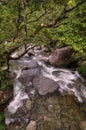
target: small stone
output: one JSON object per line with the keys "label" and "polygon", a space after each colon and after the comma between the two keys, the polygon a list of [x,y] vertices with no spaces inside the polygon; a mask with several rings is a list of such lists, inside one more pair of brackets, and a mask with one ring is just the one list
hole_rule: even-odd
{"label": "small stone", "polygon": [[11,79],[15,79],[17,75],[15,72],[11,71],[10,74]]}
{"label": "small stone", "polygon": [[81,121],[80,124],[80,129],[82,130],[86,130],[86,121]]}
{"label": "small stone", "polygon": [[36,121],[29,121],[31,122],[27,125],[26,130],[36,130]]}
{"label": "small stone", "polygon": [[50,118],[46,116],[44,116],[44,121],[51,121],[51,118]]}
{"label": "small stone", "polygon": [[25,105],[27,110],[31,110],[33,106],[33,102],[31,100],[27,100],[26,105]]}
{"label": "small stone", "polygon": [[49,112],[53,112],[53,105],[48,105],[48,110]]}
{"label": "small stone", "polygon": [[70,130],[77,130],[76,126],[75,125],[71,125],[70,128]]}
{"label": "small stone", "polygon": [[[68,128],[69,126],[69,124],[65,122],[64,125],[65,128]],[[70,130],[72,130],[71,128]],[[75,130],[74,128],[73,130]]]}
{"label": "small stone", "polygon": [[62,123],[65,123],[65,127],[68,126],[68,118],[66,117],[65,119],[65,117],[61,119]]}

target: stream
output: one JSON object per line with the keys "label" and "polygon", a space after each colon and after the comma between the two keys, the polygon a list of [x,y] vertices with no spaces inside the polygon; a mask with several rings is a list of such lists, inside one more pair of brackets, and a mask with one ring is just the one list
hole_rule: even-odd
{"label": "stream", "polygon": [[[34,55],[28,53],[24,55],[21,59],[17,60],[11,60],[10,63],[10,69],[11,75],[15,75],[14,78],[14,83],[13,98],[11,102],[10,102],[5,110],[4,115],[5,113],[5,123],[7,127],[7,130],[85,130],[82,121],[86,121],[85,116],[81,109],[86,112],[85,108],[86,100],[86,82],[84,78],[80,76],[80,74],[76,71],[71,70],[67,69],[54,67],[48,63],[48,57],[43,56],[43,51],[39,49],[39,51],[35,46],[34,51]],[[13,54],[14,57],[17,54]],[[51,125],[52,123],[53,121],[53,125]],[[64,123],[63,121],[64,118]]]}

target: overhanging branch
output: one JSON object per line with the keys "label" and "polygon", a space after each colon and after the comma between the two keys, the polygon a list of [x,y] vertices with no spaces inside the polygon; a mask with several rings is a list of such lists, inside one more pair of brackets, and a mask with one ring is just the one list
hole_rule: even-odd
{"label": "overhanging branch", "polygon": [[29,23],[30,23],[38,21],[50,11],[50,8],[49,8],[45,10],[40,16],[33,20],[26,22]]}
{"label": "overhanging branch", "polygon": [[58,27],[62,24],[59,23],[64,19],[68,17],[66,15],[70,12],[74,10],[79,7],[79,6],[85,2],[84,0],[78,3],[73,7],[67,10],[66,7],[67,9],[67,5],[65,5],[59,17],[58,17],[52,21],[46,24],[47,23],[43,23],[37,27],[35,31],[34,30],[33,35],[32,33],[30,37],[34,38],[36,34],[38,34],[43,28],[47,28],[56,27],[54,26]]}
{"label": "overhanging branch", "polygon": [[[81,1],[83,2],[76,3],[78,4],[73,7],[67,10],[66,7],[67,9],[67,5],[65,5],[60,15],[58,15],[60,16],[48,23],[43,23],[38,26],[37,27],[35,31],[29,36],[32,38],[34,38],[36,34],[38,34],[40,31],[41,30],[44,28],[58,27],[61,25],[61,21],[66,18],[67,18],[66,15],[70,12],[76,9],[82,4],[86,1]],[[8,53],[10,56],[12,53],[12,52],[16,51],[19,47],[23,45],[23,42],[22,44],[18,44],[18,45],[10,49]],[[42,15],[39,16],[39,19],[44,15],[46,14],[46,10]],[[26,49],[26,51],[25,54],[27,51]],[[21,55],[20,57],[22,57]],[[48,10],[47,11],[48,13]],[[22,53],[22,55],[23,55],[23,54]],[[19,57],[18,58],[19,60]]]}
{"label": "overhanging branch", "polygon": [[84,3],[85,1],[86,0],[82,0],[82,1],[78,3],[78,4],[71,8],[67,10],[66,9],[66,13],[68,13],[74,10]]}
{"label": "overhanging branch", "polygon": [[26,54],[29,50],[34,48],[36,45],[34,45],[30,47],[26,50],[20,55],[19,56],[14,58],[12,57],[10,57],[10,60],[18,60],[19,59]]}

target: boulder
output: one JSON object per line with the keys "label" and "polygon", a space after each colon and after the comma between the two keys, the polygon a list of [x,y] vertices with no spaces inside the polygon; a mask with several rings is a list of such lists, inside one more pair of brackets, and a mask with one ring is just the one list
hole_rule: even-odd
{"label": "boulder", "polygon": [[19,75],[18,79],[24,86],[28,86],[31,80],[32,83],[33,78],[39,74],[40,73],[40,69],[38,68],[34,68],[32,69],[24,70],[20,76]]}
{"label": "boulder", "polygon": [[20,64],[22,66],[22,70],[25,70],[33,68],[37,68],[38,66],[38,64],[36,60],[29,60],[27,61],[21,61]]}
{"label": "boulder", "polygon": [[33,81],[33,85],[40,95],[46,95],[48,93],[52,93],[58,88],[58,84],[54,81],[46,77],[44,77],[44,76],[40,74],[39,76],[35,77]]}
{"label": "boulder", "polygon": [[52,56],[49,57],[49,63],[55,66],[59,66],[62,65],[60,66],[65,65],[68,63],[71,56],[73,52],[73,49],[70,47],[63,47],[65,48],[56,49],[54,53],[50,55]]}

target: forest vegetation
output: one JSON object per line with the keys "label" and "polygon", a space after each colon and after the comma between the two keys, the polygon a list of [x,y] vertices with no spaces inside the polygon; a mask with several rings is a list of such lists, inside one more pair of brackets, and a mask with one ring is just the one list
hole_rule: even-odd
{"label": "forest vegetation", "polygon": [[[7,66],[11,57],[10,57],[12,53],[18,49],[19,47],[24,46],[26,51],[27,47],[26,49],[27,44],[32,43],[34,43],[38,45],[42,45],[42,44],[46,46],[53,44],[55,48],[60,46],[60,47],[68,45],[72,47],[77,53],[76,52],[76,57],[82,62],[83,58],[85,61],[86,57],[85,59],[86,53],[85,55],[86,47],[86,36],[85,38],[86,30],[86,13],[85,8],[86,10],[86,4],[85,0],[35,0],[1,0],[0,3],[0,78],[2,83],[1,87],[2,85],[4,89],[4,86],[8,86],[8,81],[4,82],[3,81],[3,79],[8,79],[9,76],[7,70]],[[81,68],[81,71],[86,71],[86,70],[84,65],[84,70]]]}
{"label": "forest vegetation", "polygon": [[8,86],[10,86],[8,82],[9,78],[8,68],[7,67],[11,58],[11,54],[22,46],[26,47],[25,48],[25,51],[27,51],[27,44],[32,43],[34,43],[38,45],[53,46],[50,44],[53,44],[55,48],[56,47],[71,46],[75,51],[74,59],[75,58],[81,64],[83,60],[85,64],[80,65],[83,67],[79,68],[79,69],[82,73],[86,73],[86,35],[85,37],[86,31],[86,4],[85,0],[1,0],[0,3],[0,77],[1,87],[4,88]]}
{"label": "forest vegetation", "polygon": [[[10,79],[8,68],[9,66],[9,60],[12,59],[11,54],[16,51],[22,46],[24,46],[25,50],[21,56],[27,52],[27,45],[30,43],[34,43],[37,45],[41,45],[53,47],[52,46],[53,44],[54,48],[56,47],[71,46],[74,50],[73,60],[78,61],[78,65],[77,68],[81,73],[86,75],[86,1],[84,0],[0,0],[0,85],[1,83],[0,89],[5,89],[11,86],[12,86],[12,82]],[[2,121],[2,117],[0,114],[0,122]],[[3,126],[0,125],[0,128],[3,129]]]}

